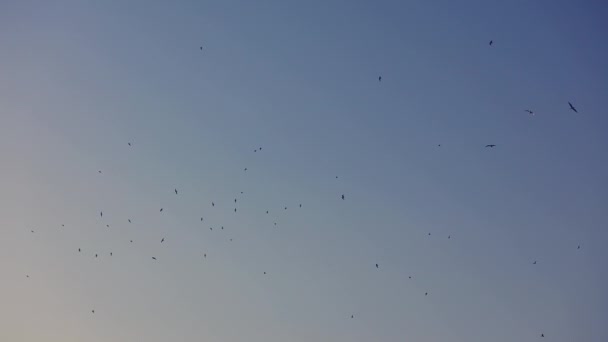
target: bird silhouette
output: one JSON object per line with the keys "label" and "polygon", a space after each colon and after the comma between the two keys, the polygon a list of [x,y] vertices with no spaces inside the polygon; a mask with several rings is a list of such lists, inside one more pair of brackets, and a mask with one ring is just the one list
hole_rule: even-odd
{"label": "bird silhouette", "polygon": [[174,189],[176,196],[178,193],[178,192],[176,188],[175,191]]}
{"label": "bird silhouette", "polygon": [[131,146],[131,144],[132,143],[128,142],[128,146]]}
{"label": "bird silhouette", "polygon": [[110,227],[108,223],[106,226],[108,229]]}
{"label": "bird silhouette", "polygon": [[378,79],[379,82],[381,82],[382,78],[382,76],[379,76]]}
{"label": "bird silhouette", "polygon": [[354,315],[351,315],[351,319],[354,318]]}
{"label": "bird silhouette", "polygon": [[266,211],[266,214],[269,214],[269,211]]}
{"label": "bird silhouette", "polygon": [[578,113],[577,109],[574,107],[572,103],[568,102],[569,105],[571,110],[572,110],[576,113]]}
{"label": "bird silhouette", "polygon": [[98,254],[95,254],[95,258],[99,257],[98,256]]}
{"label": "bird silhouette", "polygon": [[449,235],[448,238],[449,240],[451,237],[451,235]]}
{"label": "bird silhouette", "polygon": [[244,167],[244,171],[247,171],[249,169],[245,168]]}
{"label": "bird silhouette", "polygon": [[95,310],[92,310],[93,315],[95,312]]}
{"label": "bird silhouette", "polygon": [[164,211],[163,210],[163,208],[160,208],[160,212]]}
{"label": "bird silhouette", "polygon": [[202,51],[203,50],[203,46],[200,46],[200,50]]}
{"label": "bird silhouette", "polygon": [[97,172],[100,174],[103,172],[100,170]]}
{"label": "bird silhouette", "polygon": [[490,40],[489,45],[492,46],[493,44],[493,40]]}
{"label": "bird silhouette", "polygon": [[234,212],[237,212],[237,208],[234,208]]}
{"label": "bird silhouette", "polygon": [[491,147],[489,148],[493,148],[497,145],[491,144],[489,144],[485,146],[486,148]]}
{"label": "bird silhouette", "polygon": [[166,238],[162,238],[160,242],[163,243],[165,239]]}
{"label": "bird silhouette", "polygon": [[156,257],[152,257],[153,260],[157,260]]}
{"label": "bird silhouette", "polygon": [[207,254],[206,256],[206,252],[204,255],[204,258],[206,258]]}
{"label": "bird silhouette", "polygon": [[237,201],[236,197],[234,200],[235,204]]}
{"label": "bird silhouette", "polygon": [[213,207],[215,205],[213,201],[212,204]]}
{"label": "bird silhouette", "polygon": [[128,222],[131,223],[131,219],[128,219]]}
{"label": "bird silhouette", "polygon": [[578,245],[577,249],[581,249],[579,248],[582,246]]}
{"label": "bird silhouette", "polygon": [[524,111],[530,114],[530,115],[534,115],[534,112],[531,110],[527,109]]}
{"label": "bird silhouette", "polygon": [[203,221],[203,217],[201,217],[200,219],[201,223]]}
{"label": "bird silhouette", "polygon": [[343,200],[345,200],[345,196],[343,193],[341,196],[342,201]]}
{"label": "bird silhouette", "polygon": [[302,206],[302,204],[299,204],[300,209]]}
{"label": "bird silhouette", "polygon": [[130,243],[133,243],[133,240],[130,240]]}
{"label": "bird silhouette", "polygon": [[379,268],[379,264],[377,262],[375,265],[376,268]]}
{"label": "bird silhouette", "polygon": [[110,256],[114,255],[112,254],[114,253],[110,252]]}
{"label": "bird silhouette", "polygon": [[429,295],[428,294],[428,292],[425,292],[425,296]]}
{"label": "bird silhouette", "polygon": [[81,252],[81,248],[78,248],[78,252]]}
{"label": "bird silhouette", "polygon": [[545,337],[543,332],[542,334],[541,332],[541,337],[544,338]]}
{"label": "bird silhouette", "polygon": [[537,263],[536,259],[533,263],[535,266]]}
{"label": "bird silhouette", "polygon": [[103,217],[103,212],[100,212],[100,217]]}

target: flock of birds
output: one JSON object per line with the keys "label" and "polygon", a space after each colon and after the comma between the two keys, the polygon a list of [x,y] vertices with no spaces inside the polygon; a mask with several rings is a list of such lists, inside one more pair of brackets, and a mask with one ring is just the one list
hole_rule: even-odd
{"label": "flock of birds", "polygon": [[[568,101],[569,109],[578,114],[577,108],[570,102]],[[534,111],[530,109],[523,110],[530,115],[535,115]],[[261,152],[263,147],[258,147],[253,150],[254,153]],[[485,148],[493,148],[497,146],[494,144],[486,144]],[[345,194],[338,195],[341,200],[346,200]],[[102,220],[104,216],[104,212],[100,210],[99,215]],[[180,194],[176,187],[173,191],[176,196]],[[151,260],[158,261],[157,256],[151,256]],[[165,237],[160,239],[160,244],[165,243]],[[380,270],[380,265],[375,262],[375,268]],[[488,45],[493,46],[494,45],[494,41],[490,40]],[[214,201],[211,201],[211,207],[215,207],[216,205]],[[378,82],[382,82],[382,76],[378,76]],[[82,248],[77,248],[78,253],[82,253]],[[95,252],[94,257],[98,259],[99,254]],[[354,320],[355,315],[351,313],[350,318]],[[132,142],[127,142],[129,147],[133,146]],[[131,218],[127,219],[128,224],[132,223]],[[207,253],[203,253],[203,258],[207,258]],[[540,337],[545,337],[545,333],[540,333]],[[158,212],[163,213],[163,208],[160,208]],[[538,261],[534,260],[532,264],[536,265]],[[423,296],[428,296],[429,292],[425,292]],[[95,309],[91,309],[91,313],[95,314]],[[234,203],[237,204],[237,198],[234,198]],[[203,222],[204,218],[200,216],[200,221]],[[102,174],[102,170],[98,170],[98,174]],[[106,228],[110,228],[110,224],[106,224]],[[234,211],[236,214],[237,208],[235,205]],[[266,210],[265,213],[269,214],[270,210]],[[203,51],[203,46],[200,46],[200,50]],[[298,204],[301,209],[303,204]],[[451,234],[446,238],[451,239]],[[284,210],[289,209],[285,205]],[[31,233],[35,233],[35,231],[31,229]],[[578,244],[577,249],[582,248]],[[113,256],[112,251],[108,255]],[[262,274],[267,275],[266,270]],[[29,273],[25,277],[30,278]],[[213,230],[213,227],[209,227],[210,230]],[[130,243],[133,243],[133,240],[129,240]],[[223,230],[224,226],[221,226],[221,230]],[[410,275],[408,279],[413,279]],[[244,168],[245,173],[248,169]],[[337,179],[340,177],[336,176],[334,177]],[[277,224],[275,221],[274,223],[275,227]],[[441,147],[441,143],[437,146]],[[62,224],[62,228],[66,225]],[[432,233],[428,233],[429,237]]]}

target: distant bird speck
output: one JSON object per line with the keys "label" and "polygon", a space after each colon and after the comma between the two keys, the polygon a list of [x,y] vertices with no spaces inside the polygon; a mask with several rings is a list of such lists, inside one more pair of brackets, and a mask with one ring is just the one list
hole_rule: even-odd
{"label": "distant bird speck", "polygon": [[379,264],[377,262],[375,265],[376,268],[379,268]]}
{"label": "distant bird speck", "polygon": [[572,110],[576,113],[578,113],[577,109],[574,107],[572,103],[568,102],[569,105],[571,110]]}
{"label": "distant bird speck", "polygon": [[493,44],[493,40],[490,40],[489,45],[492,46]]}
{"label": "distant bird speck", "polygon": [[160,212],[164,211],[163,210],[163,208],[160,208]]}
{"label": "distant bird speck", "polygon": [[153,260],[157,260],[156,257],[152,257]]}
{"label": "distant bird speck", "polygon": [[345,200],[345,196],[343,193],[341,196],[342,201],[343,200]]}
{"label": "distant bird speck", "polygon": [[531,115],[534,115],[534,112],[531,110],[527,109],[524,111]]}
{"label": "distant bird speck", "polygon": [[178,194],[178,190],[176,188],[174,191],[176,195]]}
{"label": "distant bird speck", "polygon": [[491,144],[489,144],[484,147],[489,148],[487,147],[492,148],[493,148],[497,145]]}
{"label": "distant bird speck", "polygon": [[128,219],[128,222],[131,223],[131,219]]}
{"label": "distant bird speck", "polygon": [[165,239],[166,238],[162,238],[160,242],[161,243],[163,243]]}
{"label": "distant bird speck", "polygon": [[382,76],[379,76],[378,79],[379,82],[381,82],[382,78]]}

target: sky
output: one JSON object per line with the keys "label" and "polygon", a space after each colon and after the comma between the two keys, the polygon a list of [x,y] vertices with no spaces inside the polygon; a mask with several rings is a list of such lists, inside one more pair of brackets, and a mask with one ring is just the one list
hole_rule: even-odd
{"label": "sky", "polygon": [[607,3],[600,1],[445,1],[271,1],[0,1],[0,341],[253,341],[498,341],[608,341],[608,249],[608,124]]}

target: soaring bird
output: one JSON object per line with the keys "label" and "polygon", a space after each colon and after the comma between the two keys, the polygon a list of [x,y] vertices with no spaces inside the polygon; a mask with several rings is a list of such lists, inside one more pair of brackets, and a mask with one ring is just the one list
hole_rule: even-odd
{"label": "soaring bird", "polygon": [[152,257],[153,260],[157,260],[156,257]]}
{"label": "soaring bird", "polygon": [[236,197],[234,200],[235,204],[237,201]]}
{"label": "soaring bird", "polygon": [[580,249],[580,245],[578,245],[577,249]]}
{"label": "soaring bird", "polygon": [[382,76],[379,76],[378,79],[379,82],[381,82],[382,78]]}
{"label": "soaring bird", "polygon": [[265,276],[266,274],[266,272],[262,272],[264,273]]}
{"label": "soaring bird", "polygon": [[287,210],[287,207],[284,207],[284,210]]}
{"label": "soaring bird", "polygon": [[200,50],[202,51],[203,50],[203,46],[200,46]]}
{"label": "soaring bird", "polygon": [[178,192],[176,188],[175,191],[174,189],[176,196],[178,193]]}
{"label": "soaring bird", "polygon": [[449,240],[451,237],[451,235],[449,235],[448,238]]}
{"label": "soaring bird", "polygon": [[535,266],[537,263],[536,259],[533,263]]}
{"label": "soaring bird", "polygon": [[203,221],[203,217],[201,217],[200,219],[201,223]]}
{"label": "soaring bird", "polygon": [[114,253],[110,252],[110,256],[114,255],[112,254]]}
{"label": "soaring bird", "polygon": [[131,219],[128,219],[128,222],[131,223]]}
{"label": "soaring bird", "polygon": [[234,208],[234,212],[237,212],[237,208]]}
{"label": "soaring bird", "polygon": [[541,337],[545,338],[544,337],[544,333],[541,333]]}
{"label": "soaring bird", "polygon": [[244,167],[244,171],[247,171],[249,169],[245,168]]}
{"label": "soaring bird", "polygon": [[93,315],[95,312],[95,310],[92,310]]}
{"label": "soaring bird", "polygon": [[78,248],[78,252],[81,252],[81,248]]}
{"label": "soaring bird", "polygon": [[534,115],[534,112],[531,110],[527,109],[524,111],[530,114],[530,115]]}
{"label": "soaring bird", "polygon": [[302,204],[299,204],[300,209],[302,206]]}
{"label": "soaring bird", "polygon": [[269,211],[266,211],[266,214],[269,214]]}
{"label": "soaring bird", "polygon": [[207,253],[204,253],[204,257],[205,259],[207,255],[205,254]]}
{"label": "soaring bird", "polygon": [[103,217],[103,212],[100,212],[100,216]]}
{"label": "soaring bird", "polygon": [[95,254],[95,258],[99,257],[98,256],[98,254]]}
{"label": "soaring bird", "polygon": [[354,315],[351,315],[351,319],[354,318]]}
{"label": "soaring bird", "polygon": [[569,105],[571,110],[572,110],[576,113],[578,113],[577,109],[574,107],[572,103],[568,102]]}
{"label": "soaring bird", "polygon": [[163,237],[160,242],[163,243],[165,239]]}
{"label": "soaring bird", "polygon": [[215,205],[213,201],[212,204],[213,207]]}
{"label": "soaring bird", "polygon": [[428,292],[425,292],[425,296],[429,295],[428,294]]}
{"label": "soaring bird", "polygon": [[108,223],[106,226],[108,229],[110,227]]}
{"label": "soaring bird", "polygon": [[132,143],[128,142],[128,146],[131,146],[131,144]]}
{"label": "soaring bird", "polygon": [[485,146],[487,148],[488,147],[492,148],[496,146],[497,145],[491,144],[489,144]]}
{"label": "soaring bird", "polygon": [[376,262],[375,267],[378,268],[379,268],[379,266]]}
{"label": "soaring bird", "polygon": [[345,199],[345,195],[343,193],[341,196],[342,201],[343,200]]}
{"label": "soaring bird", "polygon": [[34,230],[31,230],[31,233],[34,233]]}
{"label": "soaring bird", "polygon": [[163,210],[163,208],[160,208],[160,212],[164,211]]}
{"label": "soaring bird", "polygon": [[493,44],[493,40],[490,40],[489,45],[492,46]]}
{"label": "soaring bird", "polygon": [[100,174],[103,172],[100,170],[97,172]]}
{"label": "soaring bird", "polygon": [[130,243],[133,243],[133,240],[130,240]]}

